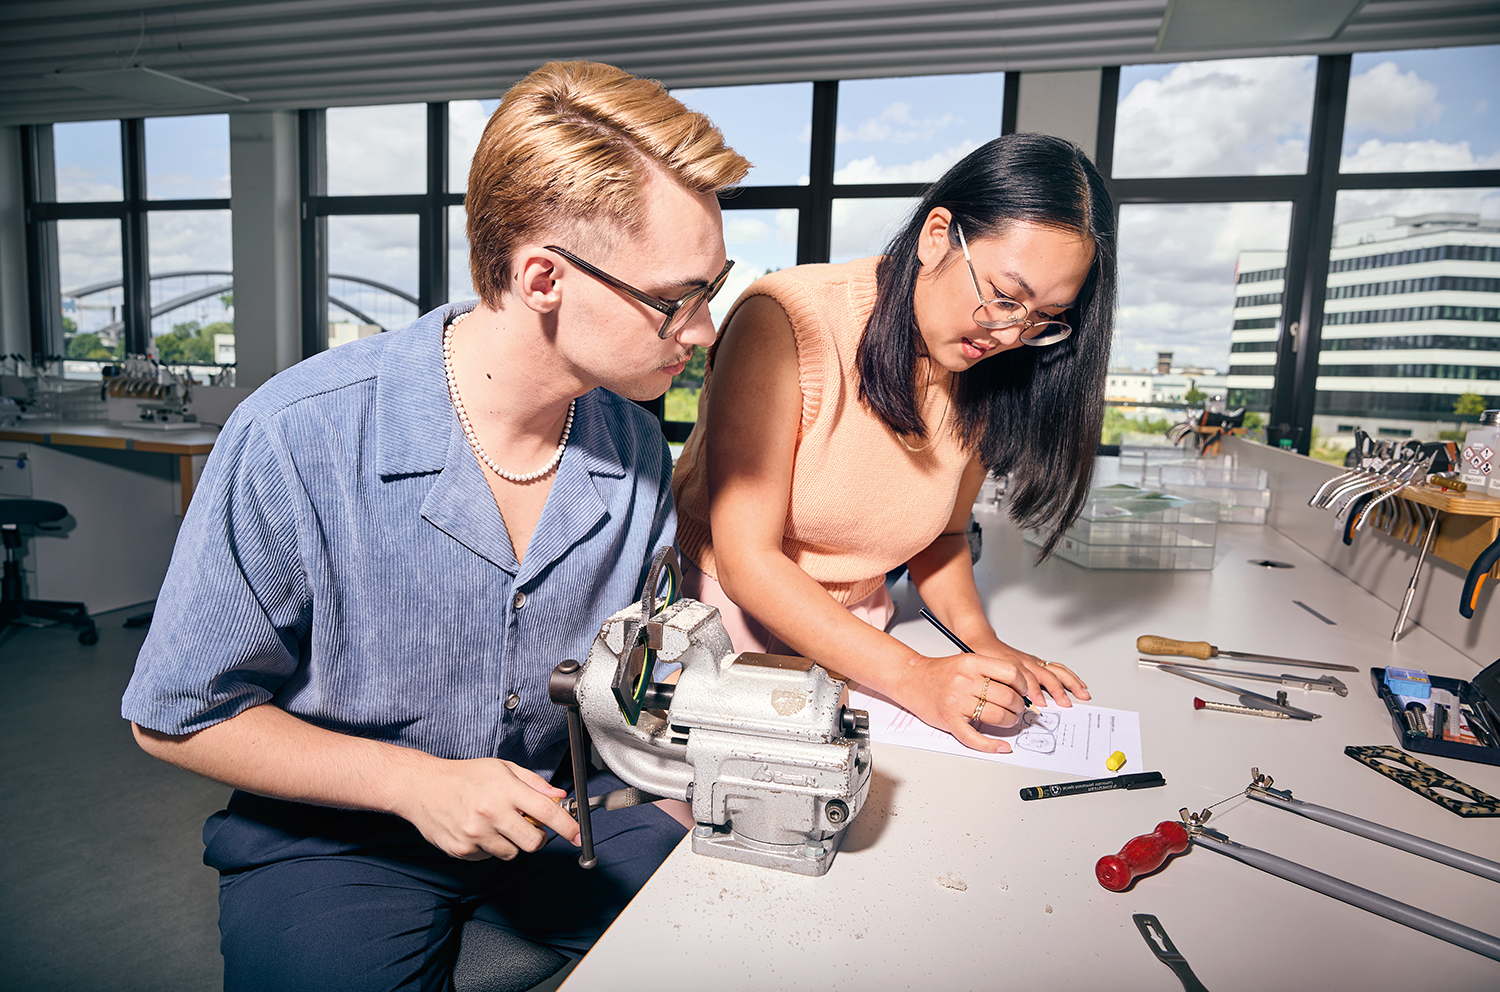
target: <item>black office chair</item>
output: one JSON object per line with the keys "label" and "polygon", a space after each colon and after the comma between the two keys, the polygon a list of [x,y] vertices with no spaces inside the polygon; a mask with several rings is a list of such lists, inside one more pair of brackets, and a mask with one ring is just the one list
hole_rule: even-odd
{"label": "black office chair", "polygon": [[83,603],[75,602],[31,600],[24,596],[18,553],[22,545],[20,527],[41,525],[61,520],[69,514],[61,504],[39,500],[11,499],[0,501],[0,530],[5,550],[5,560],[3,568],[3,593],[0,597],[0,627],[8,626],[26,617],[50,620],[80,629],[78,639],[81,644],[92,645],[98,642],[97,628]]}

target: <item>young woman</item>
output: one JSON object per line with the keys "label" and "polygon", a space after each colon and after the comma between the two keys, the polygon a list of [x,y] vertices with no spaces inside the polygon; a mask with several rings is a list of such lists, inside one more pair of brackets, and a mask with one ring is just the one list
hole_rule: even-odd
{"label": "young woman", "polygon": [[[1008,745],[976,732],[973,722],[1010,726],[1022,717],[1022,692],[1039,704],[1089,698],[1085,683],[1063,665],[1044,661],[1003,643],[985,616],[963,531],[986,471],[1014,474],[1006,500],[1013,520],[1051,533],[1045,556],[1086,500],[1100,427],[1115,300],[1115,236],[1112,204],[1096,170],[1076,146],[1055,137],[1018,133],[991,141],[959,162],[933,185],[884,256],[840,264],[802,266],[764,276],[737,300],[710,355],[697,424],[673,475],[687,594],[721,608],[736,649],[801,654],[892,699],[975,750],[1003,751]],[[883,582],[886,572],[905,562],[927,607],[976,652],[924,658],[883,631],[894,609]]]}

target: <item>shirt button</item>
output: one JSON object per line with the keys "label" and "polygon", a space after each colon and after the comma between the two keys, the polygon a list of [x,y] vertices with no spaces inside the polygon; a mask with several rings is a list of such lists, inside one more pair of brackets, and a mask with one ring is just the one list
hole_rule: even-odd
{"label": "shirt button", "polygon": [[517,591],[513,599],[513,603],[514,609],[519,610],[524,606],[527,597],[524,592]]}
{"label": "shirt button", "polygon": [[519,695],[513,692],[506,697],[505,705],[508,710],[513,710],[518,706],[520,699]]}

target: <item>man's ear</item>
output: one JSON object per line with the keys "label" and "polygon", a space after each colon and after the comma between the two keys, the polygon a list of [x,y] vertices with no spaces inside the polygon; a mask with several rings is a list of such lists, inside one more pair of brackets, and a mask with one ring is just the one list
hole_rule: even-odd
{"label": "man's ear", "polygon": [[513,269],[515,273],[512,289],[522,304],[536,313],[551,313],[559,306],[561,294],[553,257],[538,246],[525,246],[517,254]]}
{"label": "man's ear", "polygon": [[953,221],[951,212],[946,207],[935,207],[929,213],[923,223],[919,236],[917,251],[918,257],[924,268],[930,268],[945,259],[951,250],[950,227]]}

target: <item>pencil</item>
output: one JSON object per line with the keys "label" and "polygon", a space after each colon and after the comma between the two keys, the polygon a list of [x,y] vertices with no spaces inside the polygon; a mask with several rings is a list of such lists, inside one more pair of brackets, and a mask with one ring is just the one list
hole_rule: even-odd
{"label": "pencil", "polygon": [[[925,606],[920,612],[921,616],[928,621],[964,653],[974,654],[973,650],[955,634],[935,617]],[[1025,693],[1021,693],[1021,697],[1026,708],[1036,712],[1036,707]]]}

